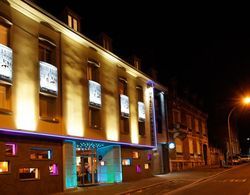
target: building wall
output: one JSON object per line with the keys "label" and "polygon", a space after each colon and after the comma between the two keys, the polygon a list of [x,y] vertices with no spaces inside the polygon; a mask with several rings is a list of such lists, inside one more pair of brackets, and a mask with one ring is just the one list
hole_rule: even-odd
{"label": "building wall", "polygon": [[[24,194],[46,194],[58,192],[63,190],[63,175],[62,152],[62,143],[55,141],[43,140],[35,138],[32,139],[24,137],[16,137],[1,135],[0,142],[0,161],[10,161],[9,173],[3,174],[5,173],[0,174],[0,194],[17,194],[15,193]],[[52,152],[52,158],[47,160],[34,160],[30,159],[30,152],[32,148],[41,148],[50,149]],[[39,179],[35,180],[28,180],[22,181],[19,177],[19,168],[39,168]],[[5,144],[7,143],[16,144],[17,148],[17,152],[15,156],[7,156],[5,153]],[[58,165],[58,175],[49,175],[49,166],[55,163]]]}
{"label": "building wall", "polygon": [[[122,152],[121,156],[122,160],[126,159],[130,159],[131,161],[131,165],[125,166],[124,165],[122,166],[123,176],[123,181],[129,181],[138,180],[144,178],[151,177],[152,175],[152,157],[153,159],[152,153],[151,151],[133,148],[128,148],[122,147]],[[133,157],[133,152],[138,152],[139,155],[138,158]],[[145,169],[145,164],[148,164],[148,169]],[[149,157],[150,155],[150,159]]]}
{"label": "building wall", "polygon": [[[178,153],[176,152],[176,148],[171,150],[170,151],[170,167],[171,171],[175,171],[208,165],[211,163],[210,153],[208,140],[207,125],[207,115],[197,108],[186,101],[175,97],[171,97],[168,103],[169,109],[169,137],[170,141],[176,142],[176,139],[179,139],[182,144],[182,152]],[[188,125],[187,116],[191,116],[191,127]],[[195,120],[198,120],[198,127],[195,127]],[[201,123],[204,123],[204,127],[202,127]],[[198,146],[200,149],[200,155],[198,150]],[[177,118],[177,113],[179,113]]]}
{"label": "building wall", "polygon": [[[92,138],[103,140],[119,141],[137,144],[151,145],[151,141],[149,110],[147,95],[147,85],[145,78],[139,78],[140,75],[132,74],[130,72],[132,68],[122,62],[110,60],[98,51],[89,47],[85,40],[79,36],[75,39],[71,37],[63,31],[56,29],[58,24],[51,19],[47,21],[40,18],[47,18],[44,16],[38,18],[34,15],[27,16],[6,4],[1,2],[1,9],[0,14],[8,18],[13,24],[11,28],[10,46],[13,50],[13,65],[12,106],[13,115],[0,115],[1,124],[1,128],[28,130],[36,132],[60,135],[65,135]],[[58,113],[57,117],[58,121],[46,121],[39,117],[39,75],[38,52],[38,37],[46,37],[56,44],[56,54],[57,52],[56,64],[58,68],[58,76],[59,93],[57,99],[57,108]],[[100,63],[100,83],[102,87],[102,92],[101,129],[97,130],[90,129],[88,125],[88,82],[86,76],[87,58],[93,58]],[[119,127],[120,113],[119,109],[118,76],[123,76],[127,78],[128,84],[128,94],[130,101],[130,116],[129,120],[130,128],[130,134],[125,135],[120,133]],[[137,85],[143,86],[146,116],[145,127],[145,136],[138,136],[138,128],[136,90]],[[33,9],[26,5],[29,9]]]}

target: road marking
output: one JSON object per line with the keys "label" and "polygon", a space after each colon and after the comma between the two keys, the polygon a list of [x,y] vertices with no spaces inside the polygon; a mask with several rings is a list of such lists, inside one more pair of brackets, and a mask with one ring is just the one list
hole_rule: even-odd
{"label": "road marking", "polygon": [[224,183],[228,182],[235,183],[243,183],[247,181],[247,179],[226,179],[222,180],[215,180],[212,182],[217,182]]}

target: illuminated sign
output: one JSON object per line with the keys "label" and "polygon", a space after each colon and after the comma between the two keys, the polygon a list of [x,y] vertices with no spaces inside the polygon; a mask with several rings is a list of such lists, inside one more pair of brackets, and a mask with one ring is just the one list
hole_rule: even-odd
{"label": "illuminated sign", "polygon": [[5,82],[12,83],[12,49],[4,45],[0,44],[0,80],[7,81]]}
{"label": "illuminated sign", "polygon": [[170,142],[169,145],[169,149],[174,149],[175,147],[175,143],[174,142]]}
{"label": "illuminated sign", "polygon": [[120,98],[121,111],[121,115],[125,117],[129,117],[129,97],[125,95],[122,95],[121,93]]}
{"label": "illuminated sign", "polygon": [[58,92],[58,78],[57,67],[54,66],[48,63],[41,61],[39,62],[40,66],[40,92],[43,93],[57,96]]}
{"label": "illuminated sign", "polygon": [[89,104],[93,106],[101,107],[101,85],[98,83],[91,80],[89,80]]}
{"label": "illuminated sign", "polygon": [[140,121],[144,121],[145,119],[145,106],[143,102],[138,102],[138,116]]}

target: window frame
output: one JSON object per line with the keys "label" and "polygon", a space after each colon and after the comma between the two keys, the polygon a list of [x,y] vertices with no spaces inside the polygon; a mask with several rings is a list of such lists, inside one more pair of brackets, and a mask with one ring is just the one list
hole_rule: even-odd
{"label": "window frame", "polygon": [[[51,40],[45,36],[41,35],[39,35],[38,40],[38,48],[39,68],[39,82],[40,80],[40,62],[44,62],[56,67],[57,73],[57,93],[47,92],[41,90],[41,86],[40,85],[39,96],[39,115],[40,119],[47,122],[57,123],[60,121],[57,119],[58,115],[58,107],[57,102],[58,104],[59,88],[60,90],[59,83],[59,69],[57,63],[57,45]],[[46,51],[50,49],[50,55],[49,60],[48,60]],[[42,53],[45,56],[41,57]],[[53,108],[51,110],[51,104]],[[44,110],[48,110],[45,113]],[[46,104],[44,108],[44,103]]]}
{"label": "window frame", "polygon": [[[45,148],[33,147],[32,149],[31,147],[29,154],[29,159],[31,160],[38,161],[42,160],[40,161],[48,161],[53,160],[53,152],[51,148]],[[40,159],[36,156],[40,155],[36,153],[35,154],[36,157],[35,158],[31,158],[32,152],[33,151],[47,151],[47,154],[48,158],[44,158]]]}
{"label": "window frame", "polygon": [[[118,88],[119,100],[119,104],[120,126],[120,132],[123,134],[129,134],[130,132],[130,122],[129,117],[130,119],[130,113],[128,114],[126,114],[122,112],[121,111],[122,106],[121,105],[121,95],[128,97],[128,101],[129,101],[128,92],[128,83],[126,78],[120,76],[118,79]],[[130,102],[127,103],[129,104],[128,106],[130,107]],[[122,85],[122,90],[121,90],[120,86],[121,87]],[[129,110],[130,112],[130,109]]]}
{"label": "window frame", "polygon": [[146,112],[145,115],[145,119],[143,119],[139,118],[139,102],[143,103],[144,104],[144,108],[145,110],[144,98],[143,87],[139,85],[136,86],[137,96],[137,103],[138,101],[137,105],[138,103],[137,109],[138,125],[138,131],[140,136],[145,136],[145,128]]}
{"label": "window frame", "polygon": [[[20,167],[18,170],[19,180],[22,181],[27,181],[36,180],[40,180],[40,169],[37,167]],[[36,178],[37,177],[34,178],[30,178],[24,179],[20,178],[20,169],[36,169],[38,172],[38,177]],[[35,175],[36,176],[36,172]]]}
{"label": "window frame", "polygon": [[9,160],[0,160],[0,164],[1,163],[7,162],[8,164],[8,171],[4,172],[0,172],[0,175],[10,174],[11,172],[11,165]]}
{"label": "window frame", "polygon": [[[69,13],[67,13],[67,22],[69,27],[76,31],[80,31],[80,26],[79,21],[80,23],[79,19],[80,20],[79,18],[74,16],[73,14]],[[76,24],[76,26],[74,25]],[[72,22],[69,22],[70,21]],[[75,22],[76,20],[76,23]]]}
{"label": "window frame", "polygon": [[[89,104],[89,109],[88,120],[89,118],[88,124],[89,122],[89,127],[93,129],[101,129],[101,109],[97,107],[91,106]],[[92,120],[93,122],[92,118],[93,110],[94,112],[95,113],[99,116],[97,116],[99,121],[98,122],[97,126],[95,127],[94,125],[93,127]]]}
{"label": "window frame", "polygon": [[[12,81],[7,81],[3,79],[0,79],[0,85],[5,88],[6,94],[5,92],[5,97],[9,97],[5,99],[5,104],[7,104],[7,107],[0,107],[0,114],[4,114],[11,115],[12,113],[12,94],[12,90],[11,85],[12,87]],[[0,16],[0,25],[7,29],[7,43],[5,44],[1,44],[11,49],[11,31],[12,25],[13,25],[11,21],[2,16]],[[13,60],[12,62],[12,80],[13,78]],[[13,51],[12,53],[12,59],[13,57]]]}

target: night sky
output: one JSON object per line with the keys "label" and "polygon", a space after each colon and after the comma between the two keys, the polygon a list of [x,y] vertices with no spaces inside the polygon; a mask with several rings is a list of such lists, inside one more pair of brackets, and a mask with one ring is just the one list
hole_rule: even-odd
{"label": "night sky", "polygon": [[[209,7],[201,5],[175,5],[164,2],[136,3],[127,1],[114,3],[94,1],[89,2],[77,0],[61,1],[63,0],[33,0],[47,10],[55,15],[59,15],[66,4],[82,17],[81,25],[83,34],[96,42],[99,32],[105,32],[113,39],[113,52],[126,61],[133,54],[142,59],[143,72],[149,73],[150,67],[154,67],[158,72],[159,81],[163,84],[169,85],[171,79],[177,79],[180,87],[188,90],[191,97],[196,96],[196,100],[203,103],[202,109],[208,113],[208,127],[212,138],[211,142],[217,142],[215,135],[221,125],[226,125],[227,115],[229,111],[237,102],[240,97],[250,92],[250,31],[247,27],[248,23],[244,23],[243,16],[238,16],[236,12],[228,11],[228,13],[221,9],[204,9]],[[237,124],[241,138],[250,137],[249,127],[250,111],[239,108],[240,112],[236,112],[235,116],[237,120]]]}

